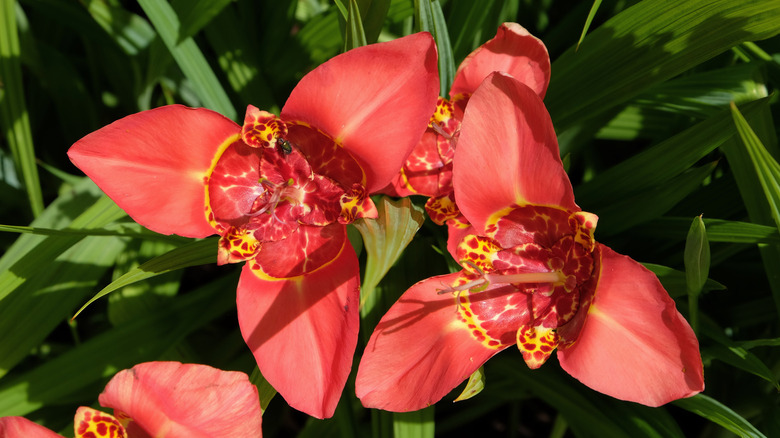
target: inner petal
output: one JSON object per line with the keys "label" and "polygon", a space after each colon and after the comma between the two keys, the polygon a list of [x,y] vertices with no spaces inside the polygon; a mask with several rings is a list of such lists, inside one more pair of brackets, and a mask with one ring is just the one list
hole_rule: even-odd
{"label": "inner petal", "polygon": [[344,187],[350,187],[356,183],[366,186],[366,176],[360,163],[346,150],[327,135],[316,129],[300,123],[288,122],[288,134],[287,139],[293,145],[298,148],[312,166],[314,172],[321,175],[326,176],[337,182]]}

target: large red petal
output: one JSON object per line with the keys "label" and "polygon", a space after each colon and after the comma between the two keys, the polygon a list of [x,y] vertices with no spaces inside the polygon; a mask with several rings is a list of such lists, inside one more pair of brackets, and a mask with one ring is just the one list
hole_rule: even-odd
{"label": "large red petal", "polygon": [[419,33],[391,41],[357,48],[335,57],[307,74],[294,89],[281,112],[281,117],[286,120],[305,122],[329,135],[346,148],[363,165],[367,179],[366,189],[371,193],[385,187],[401,168],[406,158],[421,137],[435,108],[438,92],[438,76],[435,44],[429,33]]}
{"label": "large red petal", "polygon": [[500,349],[486,347],[473,336],[470,329],[458,316],[456,300],[452,293],[442,294],[436,293],[457,279],[458,273],[429,278],[414,285],[393,305],[378,324],[369,341],[361,360],[356,381],[356,393],[365,407],[401,412],[422,409],[438,401],[467,378]]}
{"label": "large red petal", "polygon": [[470,99],[464,117],[453,163],[453,181],[457,203],[462,213],[477,230],[484,230],[485,223],[491,215],[510,206],[530,204],[560,207],[572,211],[580,210],[575,203],[572,187],[561,163],[557,141],[551,120],[541,100],[531,89],[514,79],[499,73],[494,73],[487,78]]}
{"label": "large red petal", "polygon": [[451,96],[472,94],[489,74],[495,71],[500,71],[510,75],[528,86],[543,99],[550,79],[550,59],[546,48],[541,40],[533,36],[524,28],[516,23],[504,23],[499,28],[495,37],[478,48],[467,57],[458,68],[450,93]]}
{"label": "large red petal", "polygon": [[696,337],[685,319],[676,309],[674,302],[663,288],[655,275],[630,258],[616,253],[604,245],[599,245],[601,264],[595,295],[578,338],[574,344],[558,351],[558,358],[563,369],[589,387],[616,398],[653,406],[658,406],[677,399],[692,396],[704,389],[702,362]]}
{"label": "large red petal", "polygon": [[117,416],[125,415],[131,417],[130,429],[137,428],[152,436],[185,437],[216,437],[261,436],[261,412],[257,390],[245,373],[219,370],[206,365],[171,362],[147,362],[117,373],[99,396],[99,401],[102,406],[114,409]]}
{"label": "large red petal", "polygon": [[71,161],[85,173],[110,197],[137,222],[154,231],[165,234],[177,234],[188,237],[204,237],[215,233],[205,216],[205,196],[204,179],[217,152],[226,141],[239,138],[240,127],[222,115],[203,108],[195,109],[177,105],[171,105],[142,112],[125,117],[86,136],[75,143],[68,152]]}
{"label": "large red petal", "polygon": [[0,438],[62,438],[62,436],[50,430],[23,417],[13,416],[9,417],[4,417],[0,418]]}
{"label": "large red petal", "polygon": [[325,418],[333,415],[351,368],[358,335],[359,270],[357,258],[347,239],[343,239],[340,255],[319,269],[299,277],[280,280],[264,279],[257,276],[251,268],[251,262],[245,265],[238,285],[237,298],[238,318],[243,337],[254,355],[261,373],[292,407],[318,418]]}

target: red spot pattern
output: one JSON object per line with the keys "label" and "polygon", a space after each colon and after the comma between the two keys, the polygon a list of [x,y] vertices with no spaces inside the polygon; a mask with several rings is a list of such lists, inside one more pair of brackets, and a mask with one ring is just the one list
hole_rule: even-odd
{"label": "red spot pattern", "polygon": [[[516,343],[529,367],[536,368],[543,364],[562,340],[555,330],[576,318],[579,312],[587,312],[595,283],[593,274],[596,270],[593,253],[596,246],[592,239],[596,217],[585,212],[571,212],[553,207],[531,206],[518,206],[486,227],[489,231],[486,236],[468,235],[461,241],[456,254],[464,269],[451,287],[459,295],[459,315],[461,320],[468,325],[475,339],[490,348],[501,348],[509,344]],[[557,273],[561,281],[533,283],[519,280],[518,274]],[[505,283],[499,281],[503,277],[516,279]]]}
{"label": "red spot pattern", "polygon": [[254,148],[275,148],[278,138],[286,138],[288,131],[287,126],[284,121],[272,114],[249,105],[246,112],[244,124],[242,128],[242,139],[245,144]]}
{"label": "red spot pattern", "polygon": [[[217,158],[210,174],[205,178],[207,199],[205,214],[220,236],[218,264],[255,260],[268,275],[279,276],[282,272],[297,275],[319,268],[342,250],[336,239],[331,244],[324,237],[334,233],[315,229],[336,224],[348,224],[361,217],[376,217],[376,208],[365,190],[365,173],[355,158],[324,133],[301,123],[287,123],[270,114],[251,106],[247,110],[241,140],[226,147]],[[272,257],[258,258],[264,251],[273,249],[289,267],[284,267]],[[290,143],[287,149],[273,147],[280,138]]]}
{"label": "red spot pattern", "polygon": [[81,407],[78,410],[74,419],[74,430],[76,438],[126,438],[126,431],[118,419],[109,414],[86,407]]}

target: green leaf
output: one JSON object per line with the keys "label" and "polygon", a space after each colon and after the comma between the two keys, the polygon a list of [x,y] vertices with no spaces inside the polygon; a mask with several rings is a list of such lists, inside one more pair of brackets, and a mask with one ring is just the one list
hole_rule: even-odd
{"label": "green leaf", "polygon": [[453,48],[454,59],[460,61],[466,57],[478,44],[478,40],[484,39],[480,33],[480,31],[487,19],[493,6],[494,0],[484,0],[477,2],[455,2],[451,3],[451,9],[449,19],[449,28],[454,39]]}
{"label": "green leaf", "polygon": [[752,162],[765,196],[770,208],[770,213],[780,231],[780,165],[769,153],[743,116],[733,103],[731,109],[735,124]]}
{"label": "green leaf", "polygon": [[38,217],[42,212],[44,207],[41,186],[39,179],[28,112],[26,106],[21,71],[19,37],[17,31],[15,8],[16,2],[12,0],[0,0],[0,77],[2,81],[0,87],[0,126],[10,149],[19,173],[22,177],[33,216]]}
{"label": "green leaf", "polygon": [[158,257],[152,259],[129,271],[105,287],[80,308],[74,315],[74,319],[88,306],[95,301],[111,292],[130,284],[178,269],[217,262],[217,238],[208,238],[203,240],[196,241],[170,251]]}
{"label": "green leaf", "polygon": [[[176,270],[131,285],[127,285],[109,296],[107,313],[109,321],[115,326],[129,322],[149,313],[157,308],[169,306],[179,289],[183,270]],[[112,280],[116,280],[124,274],[147,260],[161,255],[176,248],[174,244],[168,242],[143,240],[134,240],[129,242],[125,249],[119,256],[113,270]]]}
{"label": "green leaf", "polygon": [[455,402],[469,399],[477,395],[484,389],[485,385],[485,376],[483,367],[481,367],[471,375],[465,387],[459,396],[454,400]]}
{"label": "green leaf", "polygon": [[0,416],[26,415],[44,406],[58,404],[78,393],[82,388],[91,387],[103,382],[118,371],[144,361],[159,360],[164,353],[178,343],[189,333],[235,307],[235,296],[224,292],[235,285],[236,279],[228,276],[203,286],[172,302],[169,306],[161,307],[142,317],[99,334],[93,338],[34,369],[16,376],[0,385]]}
{"label": "green leaf", "polygon": [[97,24],[106,31],[125,53],[132,56],[147,48],[156,35],[153,28],[141,17],[122,8],[110,5],[104,0],[87,0],[84,5]]}
{"label": "green leaf", "polygon": [[0,224],[0,232],[7,232],[38,235],[49,236],[73,236],[71,237],[102,236],[133,237],[175,243],[181,243],[186,239],[176,236],[169,236],[156,233],[150,231],[138,224],[133,222],[121,223],[110,224],[101,229],[56,229],[41,227],[6,225]]}
{"label": "green leaf", "polygon": [[[589,206],[585,207],[587,211],[591,211],[599,216],[599,232],[601,236],[613,235],[654,218],[661,216],[696,189],[700,187],[704,179],[709,176],[714,169],[716,162],[711,164],[692,169],[677,176],[664,183],[624,199],[613,199],[609,205],[597,208]],[[580,204],[585,206],[585,201]]]}
{"label": "green leaf", "polygon": [[435,406],[431,406],[417,411],[401,413],[393,413],[393,428],[395,438],[433,438],[435,430],[434,413]]}
{"label": "green leaf", "polygon": [[674,405],[694,413],[712,422],[720,425],[726,429],[742,437],[749,438],[765,438],[765,436],[749,422],[732,410],[714,399],[702,394],[699,394],[692,397],[678,400],[673,402]]}
{"label": "green leaf", "polygon": [[678,427],[665,411],[652,409],[641,405],[624,403],[601,395],[579,384],[549,363],[537,370],[530,370],[522,362],[522,357],[514,356],[495,357],[485,365],[491,376],[491,384],[487,387],[482,396],[489,390],[496,394],[510,394],[517,393],[516,397],[524,397],[519,388],[528,391],[556,409],[568,422],[577,437],[611,437],[636,438],[641,436],[652,437],[683,437]]}
{"label": "green leaf", "polygon": [[176,5],[187,6],[177,11],[180,18],[180,24],[177,41],[177,45],[185,41],[185,40],[194,36],[204,27],[228,5],[235,0],[189,0],[185,3],[181,3]]}
{"label": "green leaf", "polygon": [[[720,242],[754,244],[766,243],[775,245],[780,244],[780,233],[775,227],[744,222],[718,219],[704,219],[708,242]],[[669,239],[680,238],[685,232],[686,228],[689,228],[688,219],[682,218],[663,217],[655,220],[648,224],[647,229],[651,231],[653,236]]]}
{"label": "green leaf", "polygon": [[[645,190],[651,190],[685,171],[734,135],[735,131],[730,122],[731,115],[723,110],[719,115],[709,118],[599,174],[591,180],[577,187],[575,191],[577,201],[584,205],[609,204],[627,195]],[[752,116],[761,112],[767,103],[765,99],[743,106],[744,111]]]}
{"label": "green leaf", "polygon": [[235,25],[240,21],[238,13],[232,8],[227,8],[214,18],[205,29],[206,38],[214,51],[218,56],[218,62],[232,89],[241,99],[239,107],[245,108],[249,103],[258,107],[278,114],[279,106],[272,92],[267,78],[261,68],[263,64],[261,55],[248,38],[243,28]]}
{"label": "green leaf", "polygon": [[[742,140],[735,136],[732,140],[725,142],[720,149],[725,153],[728,163],[751,221],[758,224],[770,225],[777,229],[775,214],[768,200],[759,176],[756,171],[754,160]],[[773,118],[769,106],[764,104],[761,111],[751,116],[747,112],[743,113],[754,129],[767,151],[773,156],[780,156]],[[780,271],[775,267],[780,266],[780,245],[762,245],[759,248],[765,272],[770,284],[776,312],[780,315]]]}
{"label": "green leaf", "polygon": [[[668,293],[674,298],[685,296],[687,293],[687,281],[685,273],[665,266],[648,263],[643,263],[643,265],[657,276]],[[726,290],[725,286],[711,279],[707,279],[702,288],[703,293],[713,290]]]}
{"label": "green leaf", "polygon": [[367,44],[366,37],[359,8],[356,0],[349,0],[349,7],[346,22],[345,43],[344,52],[354,48],[364,46]]}
{"label": "green leaf", "polygon": [[256,366],[250,377],[250,381],[258,388],[261,410],[265,411],[271,401],[278,392],[273,387],[262,375]]}
{"label": "green leaf", "polygon": [[437,45],[439,73],[440,77],[440,87],[439,96],[448,96],[450,85],[453,83],[456,69],[446,21],[442,11],[440,2],[437,0],[432,0],[430,3],[433,26],[433,34]]}
{"label": "green leaf", "polygon": [[761,0],[749,2],[735,2],[731,0],[692,0],[681,2],[662,0],[644,0],[616,15],[590,34],[577,51],[572,48],[559,57],[552,66],[553,75],[545,100],[557,130],[563,131],[577,123],[605,112],[635,96],[652,85],[669,79],[745,41],[754,41],[772,37],[780,32],[780,3],[774,0]]}
{"label": "green leaf", "polygon": [[192,38],[188,38],[179,43],[180,21],[170,4],[164,1],[146,0],[139,0],[139,3],[185,76],[191,81],[196,93],[203,102],[204,106],[220,113],[231,119],[236,119],[237,114],[228,96],[202,53]]}
{"label": "green leaf", "polygon": [[595,16],[597,11],[601,4],[601,0],[594,0],[593,4],[589,12],[584,26],[579,39],[575,48],[575,51],[579,49],[579,47],[584,39],[589,29],[593,19]]}
{"label": "green leaf", "polygon": [[704,223],[700,215],[694,219],[689,230],[684,251],[684,261],[686,277],[687,289],[689,300],[689,313],[691,322],[694,332],[698,332],[698,297],[708,277],[710,265],[710,248]]}
{"label": "green leaf", "polygon": [[[96,285],[125,246],[124,240],[114,237],[47,236],[21,235],[0,260],[0,378],[13,367],[47,336],[56,325],[68,319],[70,313]],[[55,201],[33,222],[34,226],[57,226],[68,225],[72,228],[99,228],[126,215],[107,197],[98,195],[99,191],[93,183],[85,178],[83,183]]]}
{"label": "green leaf", "polygon": [[702,349],[702,356],[710,356],[716,359],[757,376],[773,384],[776,390],[780,391],[780,386],[771,369],[761,360],[754,354],[735,344],[729,345],[722,345],[707,347]]}
{"label": "green leaf", "polygon": [[432,34],[437,44],[439,73],[440,77],[440,87],[439,96],[446,96],[454,79],[455,68],[453,56],[446,23],[438,0],[414,0],[415,8],[416,27],[418,31],[426,31]]}
{"label": "green leaf", "polygon": [[360,10],[367,43],[376,43],[382,30],[390,8],[391,0],[356,0]]}
{"label": "green leaf", "polygon": [[424,220],[423,208],[413,205],[408,197],[393,201],[384,195],[377,203],[378,217],[374,219],[360,219],[353,224],[361,233],[367,255],[364,275],[362,281],[362,298],[361,309],[366,310],[367,302],[376,286],[398,259],[421,226]]}

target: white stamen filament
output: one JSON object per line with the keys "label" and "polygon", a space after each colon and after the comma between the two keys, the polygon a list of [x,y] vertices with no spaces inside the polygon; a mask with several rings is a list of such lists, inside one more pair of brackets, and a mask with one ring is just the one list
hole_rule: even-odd
{"label": "white stamen filament", "polygon": [[438,291],[439,294],[464,291],[481,285],[492,283],[518,284],[519,283],[561,283],[565,282],[565,277],[561,271],[555,271],[551,272],[537,272],[514,274],[505,274],[483,273],[481,277],[461,285],[448,287],[448,288]]}

